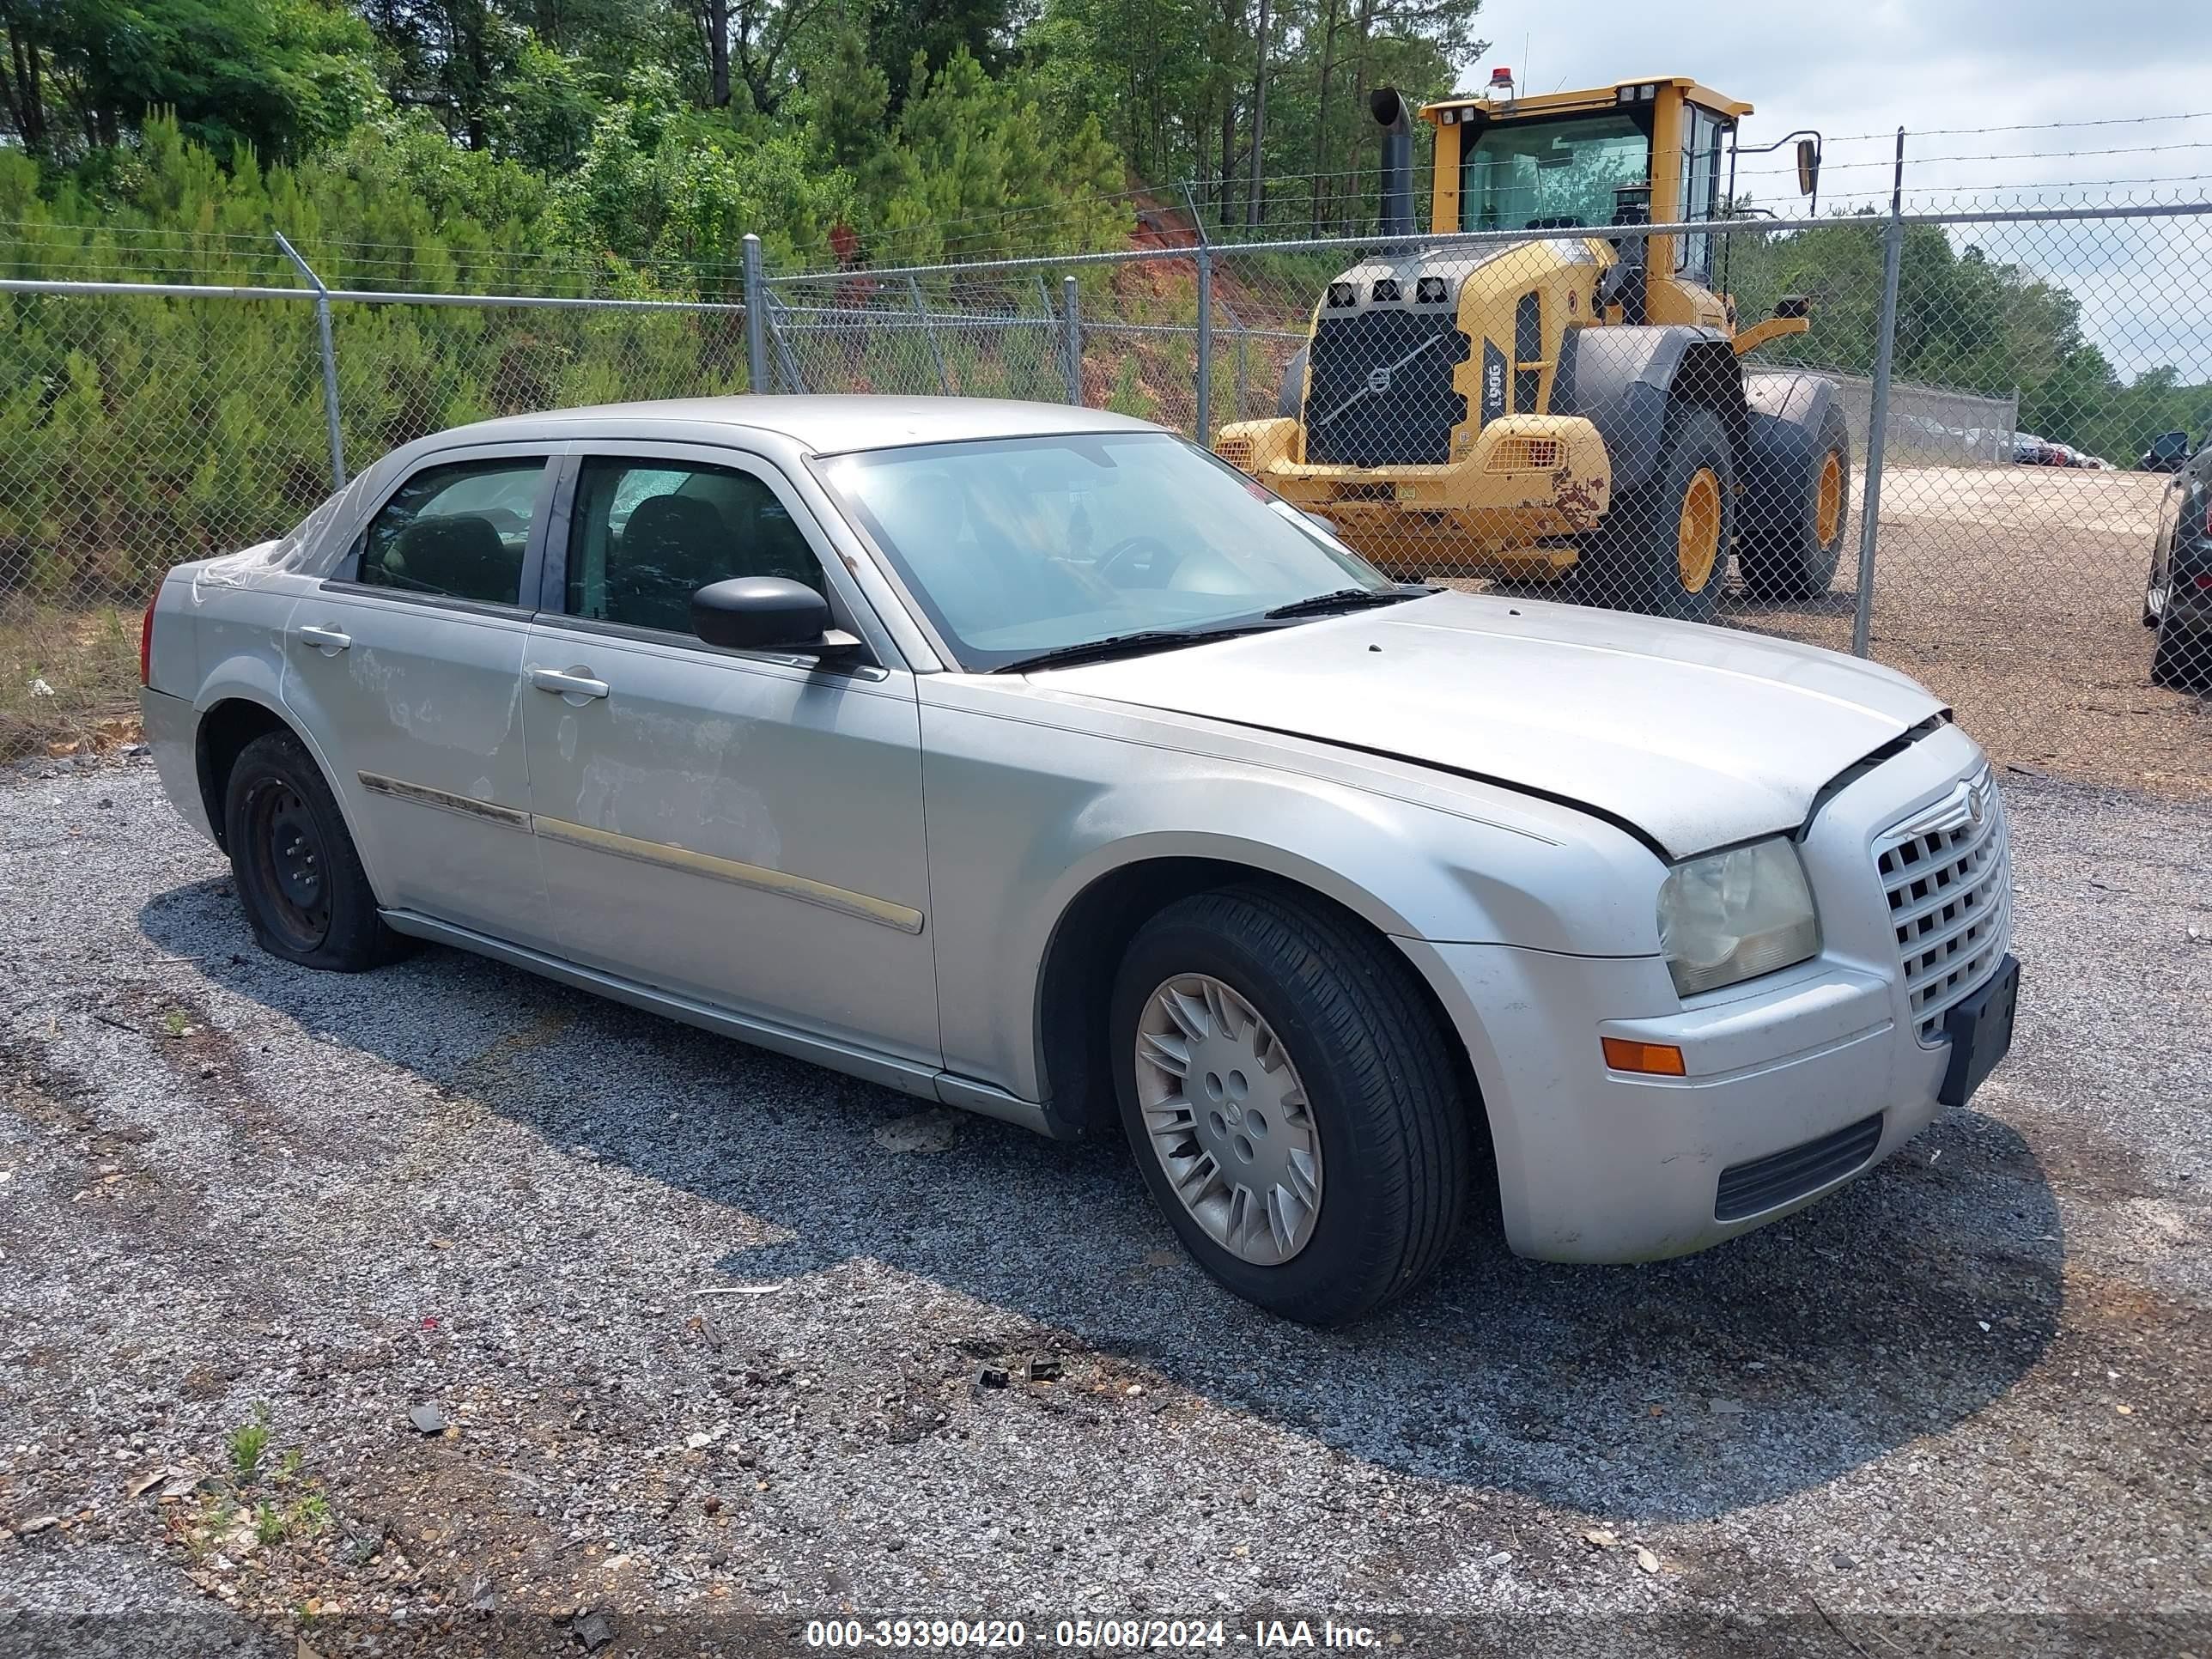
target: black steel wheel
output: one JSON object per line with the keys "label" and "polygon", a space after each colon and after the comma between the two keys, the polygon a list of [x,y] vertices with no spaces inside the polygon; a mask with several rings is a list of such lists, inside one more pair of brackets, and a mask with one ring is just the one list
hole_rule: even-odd
{"label": "black steel wheel", "polygon": [[241,904],[258,945],[273,955],[313,969],[349,972],[372,968],[405,952],[410,943],[386,927],[336,799],[313,757],[290,732],[272,732],[246,745],[231,770],[225,791],[225,838]]}
{"label": "black steel wheel", "polygon": [[255,843],[257,855],[250,862],[250,878],[255,884],[254,904],[297,951],[313,951],[328,939],[331,915],[327,849],[304,799],[292,785],[279,776],[257,779],[246,799],[246,836]]}

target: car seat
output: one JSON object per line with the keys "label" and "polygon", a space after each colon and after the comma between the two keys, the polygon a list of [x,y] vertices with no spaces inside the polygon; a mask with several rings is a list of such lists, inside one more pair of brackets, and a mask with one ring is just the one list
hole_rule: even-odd
{"label": "car seat", "polygon": [[509,551],[489,520],[474,514],[452,514],[419,520],[403,529],[385,549],[380,566],[363,568],[362,581],[484,602],[513,605],[518,603],[521,562],[520,550]]}

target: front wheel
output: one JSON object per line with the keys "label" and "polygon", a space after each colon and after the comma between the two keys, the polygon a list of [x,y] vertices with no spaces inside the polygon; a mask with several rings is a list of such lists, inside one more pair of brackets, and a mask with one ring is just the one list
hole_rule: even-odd
{"label": "front wheel", "polygon": [[1701,622],[1715,617],[1735,532],[1735,468],[1732,447],[1721,417],[1711,410],[1679,405],[1669,414],[1662,447],[1653,476],[1636,489],[1619,493],[1575,568],[1572,594],[1581,603]]}
{"label": "front wheel", "polygon": [[1200,894],[1170,905],[1139,930],[1118,972],[1109,1011],[1117,1089],[1124,1125],[1149,1188],[1187,1250],[1225,1287],[1270,1312],[1329,1327],[1357,1320],[1416,1287],[1434,1268],[1459,1225],[1471,1176],[1470,1121],[1450,1051],[1421,999],[1409,965],[1355,923],[1290,896],[1254,886]]}

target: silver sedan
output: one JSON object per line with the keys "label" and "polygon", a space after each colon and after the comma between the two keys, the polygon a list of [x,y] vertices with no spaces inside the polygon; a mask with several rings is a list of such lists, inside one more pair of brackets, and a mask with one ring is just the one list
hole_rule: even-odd
{"label": "silver sedan", "polygon": [[144,720],[170,799],[229,854],[247,921],[264,949],[307,967],[360,971],[431,939],[1050,1136],[1124,1132],[1165,1216],[1197,1260],[1234,1291],[1297,1319],[1340,1323],[1409,1291],[1438,1263],[1469,1205],[1498,1206],[1512,1249],[1550,1260],[1624,1261],[1693,1250],[1780,1217],[1868,1170],[1976,1085],[2006,1051],[2015,992],[2003,816],[1982,753],[1923,688],[1880,666],[1756,635],[1390,582],[1307,518],[1173,434],[1085,409],[942,399],[760,398],[645,404],[494,421],[419,441],[381,459],[282,540],[171,571],[146,615]]}

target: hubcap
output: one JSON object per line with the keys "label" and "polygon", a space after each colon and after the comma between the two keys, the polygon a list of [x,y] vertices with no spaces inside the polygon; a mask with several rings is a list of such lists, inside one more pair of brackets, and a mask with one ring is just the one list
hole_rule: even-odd
{"label": "hubcap", "polygon": [[283,782],[269,782],[258,791],[253,801],[255,826],[263,855],[259,886],[273,919],[304,949],[319,946],[329,930],[330,906],[327,861],[320,834],[304,799]]}
{"label": "hubcap", "polygon": [[1318,1216],[1322,1175],[1321,1147],[1302,1083],[1284,1045],[1249,1002],[1225,983],[1205,974],[1176,975],[1156,988],[1145,1004],[1135,1040],[1137,1091],[1150,1146],[1183,1206],[1210,1237],[1246,1262],[1270,1267],[1291,1260],[1310,1240]]}
{"label": "hubcap", "polygon": [[1817,539],[1824,547],[1835,539],[1841,527],[1844,491],[1842,458],[1832,449],[1826,455],[1818,479],[1815,512]]}
{"label": "hubcap", "polygon": [[1701,467],[1693,474],[1684,495],[1678,527],[1678,571],[1684,589],[1692,594],[1702,592],[1713,575],[1719,551],[1722,510],[1719,480],[1711,467]]}

